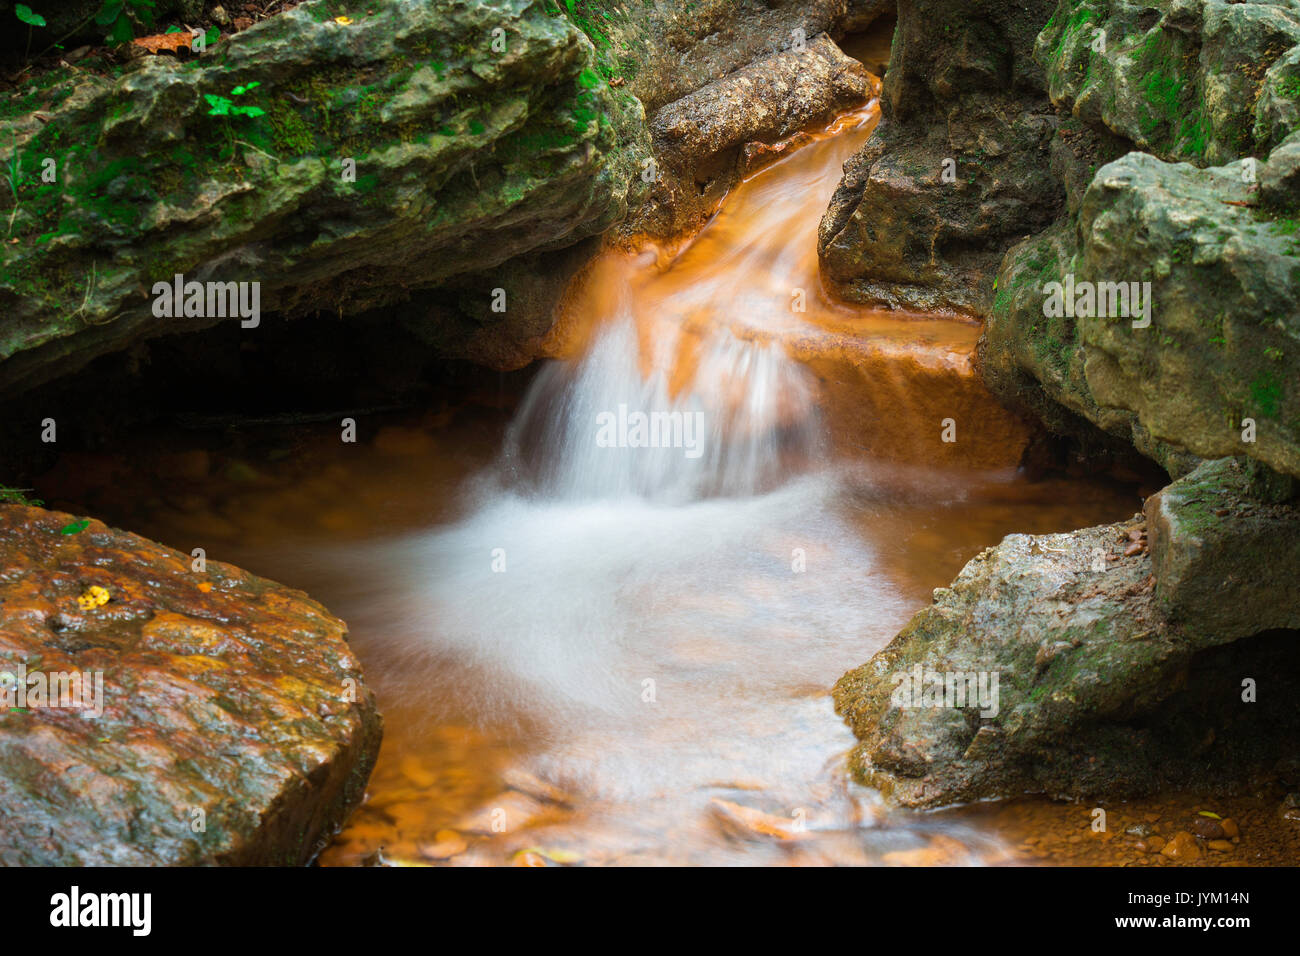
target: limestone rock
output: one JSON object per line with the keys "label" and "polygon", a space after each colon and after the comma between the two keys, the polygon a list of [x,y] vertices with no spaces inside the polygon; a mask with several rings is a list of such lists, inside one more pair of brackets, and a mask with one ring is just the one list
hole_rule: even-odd
{"label": "limestone rock", "polygon": [[[13,693],[0,721],[0,862],[6,865],[300,865],[311,861],[360,801],[381,741],[381,720],[358,663],[345,641],[345,625],[305,595],[213,560],[196,573],[189,556],[92,520],[75,532],[74,516],[17,505],[0,506],[0,685]],[[99,717],[90,708],[56,707],[17,697],[17,684],[54,679],[79,674],[86,689],[102,674]]]}
{"label": "limestone rock", "polygon": [[[0,308],[8,317],[0,341],[0,386],[11,391],[77,368],[92,358],[144,337],[230,321],[214,315],[160,318],[153,313],[151,288],[181,272],[189,279],[259,282],[262,312],[351,314],[403,302],[456,276],[488,271],[522,254],[565,248],[607,229],[635,204],[643,185],[636,174],[650,151],[640,102],[599,73],[593,44],[568,20],[532,2],[415,4],[392,0],[304,3],[219,43],[198,60],[146,57],[116,80],[86,76],[86,92],[56,103],[40,127],[0,125],[0,160],[23,169],[16,210],[4,205],[18,243],[4,243],[0,255]],[[212,115],[222,101],[262,113]],[[45,157],[55,160],[56,182],[39,179]],[[531,355],[501,354],[502,365],[522,365]],[[518,337],[503,320],[498,331],[505,341]],[[496,28],[503,30],[504,50],[492,48]],[[489,302],[494,284],[476,290]]]}
{"label": "limestone rock", "polygon": [[742,147],[753,141],[774,143],[808,127],[828,122],[835,114],[865,102],[871,89],[871,77],[860,63],[844,55],[826,35],[811,39],[803,51],[784,51],[747,66],[661,108],[652,119],[651,136],[659,165],[659,182],[636,217],[625,228],[630,232],[668,238],[701,226],[747,169],[742,166]]}
{"label": "limestone rock", "polygon": [[844,178],[823,219],[818,237],[822,268],[829,285],[847,299],[924,310],[954,310],[983,314],[987,309],[987,283],[1001,255],[1014,240],[1048,225],[1061,210],[1061,190],[1048,173],[1050,144],[1057,119],[1044,92],[1040,72],[1032,57],[1033,43],[1052,6],[1042,0],[1019,4],[925,0],[901,6],[890,67],[884,83],[883,120],[873,139],[846,164]]}

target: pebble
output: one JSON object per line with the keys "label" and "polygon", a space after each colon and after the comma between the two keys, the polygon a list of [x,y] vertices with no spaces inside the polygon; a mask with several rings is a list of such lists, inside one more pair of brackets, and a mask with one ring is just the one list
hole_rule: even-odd
{"label": "pebble", "polygon": [[1215,840],[1222,839],[1226,834],[1225,830],[1220,821],[1212,818],[1197,815],[1190,823],[1190,830],[1196,835],[1208,839]]}
{"label": "pebble", "polygon": [[1231,818],[1226,818],[1221,821],[1222,829],[1227,837],[1231,839],[1239,837],[1240,831],[1237,823]]}
{"label": "pebble", "polygon": [[1229,840],[1218,839],[1209,841],[1208,845],[1211,850],[1222,852],[1229,852],[1233,850],[1233,845]]}
{"label": "pebble", "polygon": [[1201,855],[1200,849],[1195,838],[1189,831],[1179,831],[1160,851],[1162,855],[1171,860],[1184,861],[1191,861],[1199,859]]}

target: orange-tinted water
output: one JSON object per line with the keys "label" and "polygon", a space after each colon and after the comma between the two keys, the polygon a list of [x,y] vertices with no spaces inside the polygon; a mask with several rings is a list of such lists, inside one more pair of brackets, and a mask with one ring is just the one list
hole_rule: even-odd
{"label": "orange-tinted water", "polygon": [[[236,436],[160,435],[108,455],[65,459],[37,488],[49,500],[305,589],[345,620],[386,717],[386,738],[366,802],[321,859],[328,865],[383,860],[412,863],[950,863],[1015,861],[1015,852],[986,818],[890,812],[843,773],[852,735],[832,711],[829,688],[842,672],[867,660],[976,553],[1008,533],[1060,531],[1128,516],[1141,505],[1136,489],[1098,482],[1028,482],[1013,471],[1026,435],[985,393],[970,365],[978,327],[960,318],[889,314],[831,302],[816,279],[815,229],[845,159],[869,134],[876,113],[868,106],[739,187],[710,225],[683,248],[605,254],[573,289],[550,347],[559,360],[541,372],[513,419],[468,401],[424,416],[361,421],[361,442],[345,445],[334,428],[244,429]],[[698,414],[704,426],[697,458],[685,447],[606,447],[595,423],[622,404],[648,412]],[[956,442],[944,442],[945,418],[954,422]]]}

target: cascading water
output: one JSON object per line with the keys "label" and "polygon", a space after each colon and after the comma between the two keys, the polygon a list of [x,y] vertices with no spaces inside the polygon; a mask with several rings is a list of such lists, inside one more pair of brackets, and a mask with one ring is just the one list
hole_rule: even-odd
{"label": "cascading water", "polygon": [[[404,569],[370,605],[381,612],[386,640],[403,644],[402,679],[420,683],[431,712],[450,700],[459,718],[499,727],[527,727],[527,768],[599,809],[604,847],[626,849],[706,821],[711,798],[759,789],[765,805],[787,815],[799,807],[812,828],[849,829],[863,821],[863,791],[852,796],[838,764],[853,738],[832,711],[828,688],[847,667],[871,656],[906,619],[908,607],[845,512],[845,491],[823,436],[815,376],[789,355],[782,337],[805,327],[789,304],[798,293],[817,299],[814,209],[823,206],[836,179],[828,174],[869,131],[872,113],[850,117],[850,135],[825,138],[797,154],[792,170],[757,180],[677,256],[615,254],[598,264],[570,308],[590,324],[583,354],[541,370],[514,418],[500,464],[476,482],[466,518],[443,530],[385,546],[385,565]],[[705,839],[708,855],[725,852],[716,839]],[[757,211],[765,222],[734,228]]]}
{"label": "cascading water", "polygon": [[[979,326],[958,319],[899,315],[835,302],[820,289],[815,231],[845,161],[869,135],[877,113],[871,106],[845,116],[736,188],[713,219],[685,245],[603,253],[574,284],[545,350],[556,359],[538,372],[508,427],[471,397],[403,423],[367,421],[368,439],[341,445],[336,432],[269,434],[255,467],[220,468],[182,493],[136,466],[142,487],[112,487],[77,511],[104,514],[186,551],[201,540],[212,554],[306,590],[345,620],[386,719],[385,742],[364,803],[322,862],[360,863],[382,847],[388,860],[503,863],[536,848],[585,863],[956,862],[1001,851],[971,826],[930,816],[883,814],[873,794],[848,782],[843,759],[856,741],[832,709],[829,688],[841,674],[867,660],[977,551],[1010,531],[1059,532],[1132,512],[1129,493],[1074,483],[1030,485],[1013,477],[1024,435],[982,388],[970,361]],[[940,442],[942,419],[958,421],[958,443]],[[242,434],[226,457],[257,455]]]}

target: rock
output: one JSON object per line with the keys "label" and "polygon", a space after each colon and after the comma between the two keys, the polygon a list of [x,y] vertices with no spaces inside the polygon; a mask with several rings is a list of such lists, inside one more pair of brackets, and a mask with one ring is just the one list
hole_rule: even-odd
{"label": "rock", "polygon": [[533,825],[546,815],[546,809],[540,802],[528,795],[508,789],[485,804],[477,811],[459,822],[454,829],[478,835],[496,835],[515,832]]}
{"label": "rock", "polygon": [[516,767],[510,767],[503,772],[503,780],[510,789],[518,791],[541,802],[547,802],[566,807],[572,807],[575,803],[573,796],[561,789],[528,772]]}
{"label": "rock", "polygon": [[449,859],[462,853],[468,848],[468,841],[454,830],[440,830],[435,833],[434,843],[419,843],[419,852],[428,859],[441,860]]}
{"label": "rock", "polygon": [[1231,818],[1224,818],[1221,823],[1224,833],[1230,840],[1240,836],[1240,830],[1238,824]]}
{"label": "rock", "polygon": [[1228,840],[1222,839],[1214,839],[1208,841],[1208,845],[1209,849],[1219,852],[1231,852],[1234,848],[1233,844]]}
{"label": "rock", "polygon": [[797,827],[794,819],[766,813],[753,808],[715,797],[711,801],[711,806],[724,831],[743,838],[770,837],[782,840],[797,840],[808,836],[808,831]]}
{"label": "rock", "polygon": [[[76,516],[21,506],[0,506],[0,672],[51,675],[102,675],[102,715],[94,718],[75,709],[32,705],[0,715],[0,805],[0,861],[8,865],[302,865],[312,860],[360,801],[377,753],[382,729],[375,700],[345,639],[345,625],[305,595],[209,558],[204,574],[190,571],[190,556],[92,520],[77,534],[60,533]],[[109,600],[83,609],[76,597],[93,586],[109,592]]]}
{"label": "rock", "polygon": [[1225,831],[1219,820],[1199,815],[1191,819],[1189,828],[1194,835],[1210,840],[1222,839],[1225,835]]}
{"label": "rock", "polygon": [[1166,614],[1187,630],[1217,641],[1242,637],[1273,628],[1300,628],[1300,505],[1269,505],[1249,498],[1249,471],[1232,458],[1207,463],[1150,498],[1146,504],[1156,596]]}
{"label": "rock", "polygon": [[[1300,19],[1291,3],[1221,3],[1210,0],[1154,0],[1138,3],[1127,0],[1096,0],[1082,5],[1063,0],[1037,39],[1036,56],[1045,65],[1051,100],[1087,122],[1102,126],[1163,159],[1215,164],[1267,151],[1277,143],[1276,87],[1291,71],[1289,54],[1300,44]],[[1098,32],[1105,30],[1104,47],[1097,42]]]}
{"label": "rock", "polygon": [[[835,704],[861,741],[849,761],[856,776],[906,807],[929,807],[1041,791],[1073,797],[1128,797],[1176,787],[1201,786],[1264,772],[1287,754],[1286,742],[1299,732],[1295,713],[1264,700],[1243,703],[1240,674],[1269,674],[1283,700],[1295,684],[1286,663],[1293,651],[1293,630],[1270,630],[1269,606],[1259,594],[1208,629],[1188,624],[1202,596],[1190,597],[1188,613],[1158,601],[1161,577],[1147,553],[1100,561],[1117,539],[1126,540],[1130,521],[1058,535],[1011,535],[969,562],[949,588],[937,590],[934,604],[918,613],[892,642],[865,665],[843,676],[834,689]],[[996,677],[997,691],[990,704],[907,691],[917,685],[968,690],[972,680],[990,690]]]}
{"label": "rock", "polygon": [[[1300,271],[1284,216],[1232,203],[1251,201],[1241,164],[1201,170],[1186,164],[1173,165],[1140,153],[1131,153],[1099,170],[1084,195],[1076,227],[1067,222],[1011,249],[997,278],[998,291],[980,348],[981,366],[990,388],[1006,402],[1038,412],[1059,432],[1078,429],[1044,406],[1057,405],[1170,467],[1166,448],[1204,458],[1244,455],[1288,476],[1300,473],[1300,393],[1288,385],[1300,375]],[[1048,284],[1072,282],[1075,289],[1133,288],[1150,297],[1149,327],[1146,314],[1123,318],[1118,307],[1090,318],[1048,314]]]}
{"label": "rock", "polygon": [[729,191],[748,170],[742,162],[747,143],[773,143],[810,126],[823,124],[841,111],[864,103],[871,91],[871,78],[859,62],[846,56],[824,35],[811,39],[802,52],[787,50],[750,64],[659,109],[650,125],[660,178],[640,212],[621,228],[630,235],[647,235],[659,239],[674,238],[698,228],[709,218]]}
{"label": "rock", "polygon": [[883,119],[871,141],[845,165],[845,175],[821,223],[818,246],[824,278],[837,293],[849,300],[922,310],[953,310],[983,314],[988,309],[988,283],[1004,250],[1028,232],[1040,230],[1056,218],[1062,205],[1062,192],[1049,174],[1049,146],[1057,122],[1032,55],[1034,41],[1054,4],[1044,0],[1015,4],[945,0],[920,0],[900,6],[891,65],[884,82]]}
{"label": "rock", "polygon": [[1166,842],[1164,838],[1158,835],[1153,835],[1146,840],[1149,853],[1159,853],[1164,849]]}
{"label": "rock", "polygon": [[[60,102],[40,128],[0,122],[0,159],[36,171],[45,155],[54,159],[60,176],[51,188],[34,178],[21,190],[13,234],[22,241],[3,244],[0,304],[8,317],[0,342],[0,388],[14,390],[78,368],[96,356],[147,336],[190,330],[232,320],[214,315],[162,318],[153,311],[153,286],[180,273],[193,280],[258,282],[261,312],[352,314],[431,297],[414,295],[458,276],[479,275],[475,293],[487,309],[492,299],[491,270],[520,255],[566,248],[606,230],[641,199],[640,161],[650,156],[642,106],[626,89],[614,89],[602,78],[591,42],[565,17],[550,15],[530,0],[432,6],[375,0],[356,6],[349,26],[316,15],[311,3],[289,10],[227,39],[192,65],[151,56],[117,79],[83,77],[84,92]],[[490,355],[503,367],[518,367],[534,356],[520,344],[548,320],[509,311],[493,314],[496,344],[445,334],[447,355]],[[240,102],[265,111],[260,117],[212,118],[206,98],[258,83]],[[486,38],[496,26],[506,30],[506,52],[494,52]],[[401,320],[437,324],[439,303]],[[343,175],[342,160],[355,160],[354,182]]]}
{"label": "rock", "polygon": [[1172,860],[1186,862],[1194,861],[1200,858],[1201,852],[1194,836],[1186,831],[1178,831],[1161,850],[1161,854]]}

